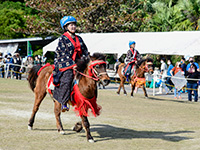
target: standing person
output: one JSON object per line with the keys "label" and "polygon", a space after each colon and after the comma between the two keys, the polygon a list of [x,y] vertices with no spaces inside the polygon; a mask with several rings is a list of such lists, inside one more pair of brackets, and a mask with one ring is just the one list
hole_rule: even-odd
{"label": "standing person", "polygon": [[169,58],[167,62],[168,66],[167,75],[166,84],[170,91],[172,91],[173,87],[173,84],[171,80],[171,73],[170,72],[172,68],[174,68],[174,66],[172,64],[171,58],[170,60]]}
{"label": "standing person", "polygon": [[135,46],[136,42],[134,41],[130,41],[129,44],[130,49],[127,51],[126,60],[126,64],[127,64],[124,70],[124,75],[128,77],[129,78],[130,78],[131,72],[132,67],[136,64],[137,64],[138,61],[142,59],[142,58],[140,54],[135,48]]}
{"label": "standing person", "polygon": [[4,66],[5,62],[2,56],[0,56],[0,68],[1,78],[4,78],[4,74],[5,74],[4,70]]}
{"label": "standing person", "polygon": [[[180,62],[176,62],[176,64],[174,68],[172,68],[170,72],[171,76],[177,75],[175,74],[179,72],[179,71],[183,72],[183,71],[181,67],[181,63]],[[176,91],[178,90],[176,89],[178,88],[174,87],[174,98],[177,99],[177,92],[178,92],[178,95],[179,99],[183,99],[181,97],[181,91],[180,93],[181,90]]]}
{"label": "standing person", "polygon": [[186,71],[188,71],[191,65],[192,64],[196,65],[197,69],[197,71],[200,71],[198,63],[195,62],[194,57],[190,57],[189,59],[189,63],[186,68]]}
{"label": "standing person", "polygon": [[37,65],[41,65],[41,61],[38,55],[35,55],[34,65],[37,66]]}
{"label": "standing person", "polygon": [[[183,56],[181,59],[181,67],[184,73],[185,76],[186,73],[186,69],[187,65],[185,63],[185,58]],[[185,85],[182,89],[182,93],[185,93]]]}
{"label": "standing person", "polygon": [[166,88],[165,82],[167,74],[167,66],[165,62],[165,58],[161,58],[161,62],[160,60],[161,65],[160,69],[160,73],[161,77],[160,75],[161,83],[159,87],[159,92],[156,94],[162,94],[163,93],[162,90],[164,88],[166,92],[166,94],[169,92],[167,86]]}
{"label": "standing person", "polygon": [[196,103],[198,100],[198,85],[196,80],[190,80],[190,78],[193,79],[198,79],[199,72],[197,71],[197,67],[193,62],[190,66],[190,67],[186,73],[187,78],[189,78],[187,83],[188,99],[190,101],[192,101],[192,91],[194,91],[194,97],[195,95],[194,100]]}
{"label": "standing person", "polygon": [[[22,60],[19,53],[16,53],[14,59],[13,57],[14,63],[15,64],[17,65],[15,67],[14,65],[15,76],[16,74],[16,79],[20,78],[18,79],[21,80],[21,70]],[[20,66],[19,67],[19,65],[20,65]]]}
{"label": "standing person", "polygon": [[186,73],[186,69],[187,65],[185,63],[185,58],[183,56],[181,59],[181,67],[184,72],[185,75]]}
{"label": "standing person", "polygon": [[6,58],[6,66],[7,78],[11,78],[13,66],[12,63],[13,65],[13,60],[11,56],[9,55],[7,55]]}
{"label": "standing person", "polygon": [[[55,57],[54,62],[55,68],[53,72],[54,80],[54,85],[56,81],[59,86],[56,86],[54,91],[53,96],[56,100],[62,104],[62,108],[61,108],[63,112],[69,109],[67,106],[67,101],[69,100],[71,91],[71,85],[74,77],[73,76],[73,72],[72,68],[77,60],[78,59],[79,59],[83,56],[88,56],[88,51],[86,46],[84,42],[81,37],[75,34],[77,21],[74,17],[70,16],[64,16],[60,21],[61,26],[64,31],[64,33],[59,39],[58,45],[55,52]],[[55,80],[58,79],[57,81]]]}
{"label": "standing person", "polygon": [[32,56],[29,55],[27,58],[27,59],[24,64],[27,68],[26,71],[26,73],[29,73],[30,70],[33,66],[34,61],[32,57]]}

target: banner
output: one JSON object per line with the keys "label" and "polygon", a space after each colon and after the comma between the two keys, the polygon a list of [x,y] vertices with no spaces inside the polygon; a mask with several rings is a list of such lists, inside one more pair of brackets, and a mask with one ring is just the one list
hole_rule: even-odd
{"label": "banner", "polygon": [[33,56],[33,53],[31,44],[28,40],[27,43],[27,55],[29,56]]}
{"label": "banner", "polygon": [[177,90],[179,90],[183,87],[184,87],[185,84],[186,86],[187,81],[184,76],[181,72],[180,70],[179,72],[178,72],[172,77],[171,78],[172,83],[174,84],[175,88],[177,88]]}

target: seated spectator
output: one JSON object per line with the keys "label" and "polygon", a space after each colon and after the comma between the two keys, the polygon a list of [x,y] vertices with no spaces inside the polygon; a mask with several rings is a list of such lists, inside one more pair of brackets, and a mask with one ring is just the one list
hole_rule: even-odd
{"label": "seated spectator", "polygon": [[199,72],[197,70],[197,66],[193,63],[189,66],[191,67],[187,70],[189,71],[186,71],[186,77],[189,78],[188,80],[187,86],[188,90],[187,88],[188,94],[188,100],[191,101],[192,101],[192,91],[194,91],[194,101],[197,102],[198,100],[198,87],[197,80],[189,80],[190,79],[198,79]]}
{"label": "seated spectator", "polygon": [[[172,68],[172,70],[170,72],[171,76],[177,75],[175,74],[179,72],[179,71],[183,72],[182,68],[181,67],[181,63],[180,62],[176,62],[176,64],[174,68]],[[174,98],[177,99],[177,93],[178,91],[178,95],[179,99],[183,99],[181,97],[181,92],[180,91],[182,90],[177,91],[177,89],[178,88],[174,87]]]}

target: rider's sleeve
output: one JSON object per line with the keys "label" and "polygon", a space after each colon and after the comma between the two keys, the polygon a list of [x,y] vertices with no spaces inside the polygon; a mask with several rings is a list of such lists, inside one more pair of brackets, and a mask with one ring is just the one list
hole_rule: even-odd
{"label": "rider's sleeve", "polygon": [[130,62],[134,60],[134,58],[132,58],[132,52],[129,50],[128,50],[126,58],[126,62]]}
{"label": "rider's sleeve", "polygon": [[58,67],[59,69],[61,68],[65,68],[70,66],[74,64],[74,61],[72,59],[72,55],[69,50],[67,46],[67,43],[64,42],[67,41],[62,38],[64,37],[60,37],[59,40],[58,45],[55,52],[55,56],[54,63],[55,67]]}
{"label": "rider's sleeve", "polygon": [[82,56],[86,56],[87,58],[88,54],[88,51],[87,47],[84,42],[82,38],[79,36],[78,37],[81,45],[82,55]]}
{"label": "rider's sleeve", "polygon": [[141,60],[142,58],[141,54],[137,51],[137,58],[136,58],[139,62],[140,58]]}

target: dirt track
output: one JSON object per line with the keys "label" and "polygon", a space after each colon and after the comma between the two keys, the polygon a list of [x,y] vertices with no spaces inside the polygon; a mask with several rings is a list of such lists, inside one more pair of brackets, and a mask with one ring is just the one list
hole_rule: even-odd
{"label": "dirt track", "polygon": [[169,98],[159,97],[151,97],[148,99],[144,99],[142,94],[138,94],[133,98],[123,95],[117,96],[113,90],[99,90],[99,95],[98,102],[103,108],[100,116],[96,118],[90,116],[89,120],[91,125],[91,132],[96,142],[93,144],[87,142],[84,131],[80,133],[76,133],[70,130],[76,121],[80,120],[73,111],[73,108],[68,112],[62,114],[62,121],[67,135],[61,135],[57,133],[54,114],[53,111],[53,103],[48,94],[43,102],[37,115],[33,130],[31,131],[27,130],[27,126],[33,105],[34,99],[34,95],[28,87],[27,81],[21,81],[0,79],[0,133],[0,150],[21,150],[25,149],[27,150],[46,149],[50,150],[69,149],[101,150],[114,149],[118,150],[127,149],[156,150],[164,149],[168,150],[175,149],[196,150],[200,149],[200,103],[188,102],[185,100],[174,100]]}

